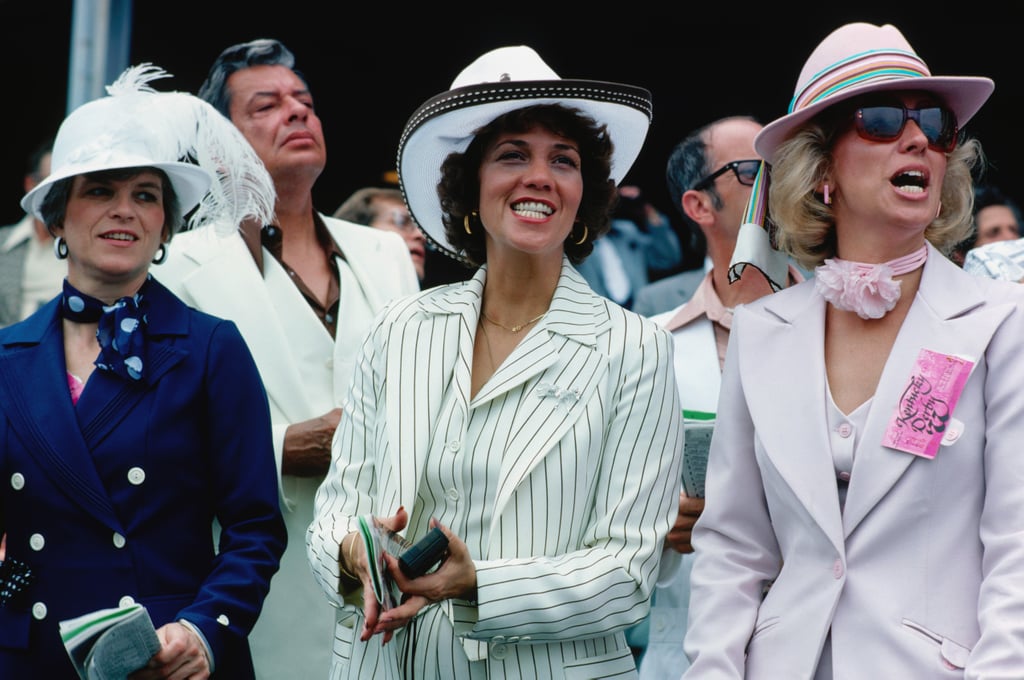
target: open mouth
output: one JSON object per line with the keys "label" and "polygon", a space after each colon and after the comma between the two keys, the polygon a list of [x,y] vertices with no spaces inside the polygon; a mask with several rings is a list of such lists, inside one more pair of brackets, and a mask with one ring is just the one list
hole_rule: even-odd
{"label": "open mouth", "polygon": [[902,190],[912,193],[923,193],[927,187],[927,178],[923,172],[916,170],[912,170],[898,173],[889,180],[893,185]]}

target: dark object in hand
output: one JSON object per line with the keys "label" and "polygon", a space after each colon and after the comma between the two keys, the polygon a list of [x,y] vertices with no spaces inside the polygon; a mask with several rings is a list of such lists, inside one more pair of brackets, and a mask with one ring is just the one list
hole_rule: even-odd
{"label": "dark object in hand", "polygon": [[448,547],[448,539],[439,527],[434,527],[422,538],[404,552],[399,558],[399,566],[403,574],[408,578],[416,578],[424,574],[441,560]]}
{"label": "dark object in hand", "polygon": [[9,602],[13,602],[17,596],[25,591],[35,581],[35,575],[30,566],[16,559],[8,558],[0,564],[0,607],[6,606]]}

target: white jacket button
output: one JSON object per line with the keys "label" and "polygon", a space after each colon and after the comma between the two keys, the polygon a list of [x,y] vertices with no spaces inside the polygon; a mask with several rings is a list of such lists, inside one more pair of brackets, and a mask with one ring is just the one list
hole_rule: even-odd
{"label": "white jacket button", "polygon": [[133,485],[141,485],[145,480],[145,471],[140,467],[132,467],[127,474],[128,481]]}
{"label": "white jacket button", "polygon": [[504,636],[498,635],[493,638],[490,647],[490,654],[492,658],[499,660],[506,658],[508,654],[508,650]]}

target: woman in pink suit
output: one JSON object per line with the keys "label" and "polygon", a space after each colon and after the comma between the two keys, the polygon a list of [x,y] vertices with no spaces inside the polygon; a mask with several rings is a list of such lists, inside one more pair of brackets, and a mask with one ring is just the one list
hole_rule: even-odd
{"label": "woman in pink suit", "polygon": [[736,309],[707,476],[707,503],[694,531],[695,562],[685,649],[692,662],[687,679],[1021,678],[1024,665],[1024,458],[1019,451],[1024,426],[1023,287],[967,275],[944,256],[970,230],[972,170],[982,159],[980,145],[959,133],[995,87],[988,78],[933,76],[896,27],[858,23],[842,26],[822,41],[804,65],[789,114],[766,126],[755,140],[755,149],[771,166],[768,204],[777,247],[816,271],[813,279]]}

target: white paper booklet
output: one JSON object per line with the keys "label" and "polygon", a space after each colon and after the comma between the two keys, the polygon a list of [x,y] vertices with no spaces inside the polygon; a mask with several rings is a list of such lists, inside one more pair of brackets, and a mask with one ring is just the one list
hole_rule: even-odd
{"label": "white paper booklet", "polygon": [[161,645],[148,611],[140,603],[125,607],[99,610],[71,619],[59,622],[59,630],[63,642],[81,680],[123,680],[129,674],[143,667],[160,649]]}
{"label": "white paper booklet", "polygon": [[705,494],[705,478],[710,444],[715,424],[716,414],[684,410],[684,452],[682,466],[682,478],[685,494],[692,498],[703,498]]}
{"label": "white paper booklet", "polygon": [[375,596],[383,611],[390,609],[400,600],[401,594],[387,570],[384,558],[384,552],[399,557],[412,543],[402,536],[391,531],[372,516],[359,516],[360,532],[363,538]]}

